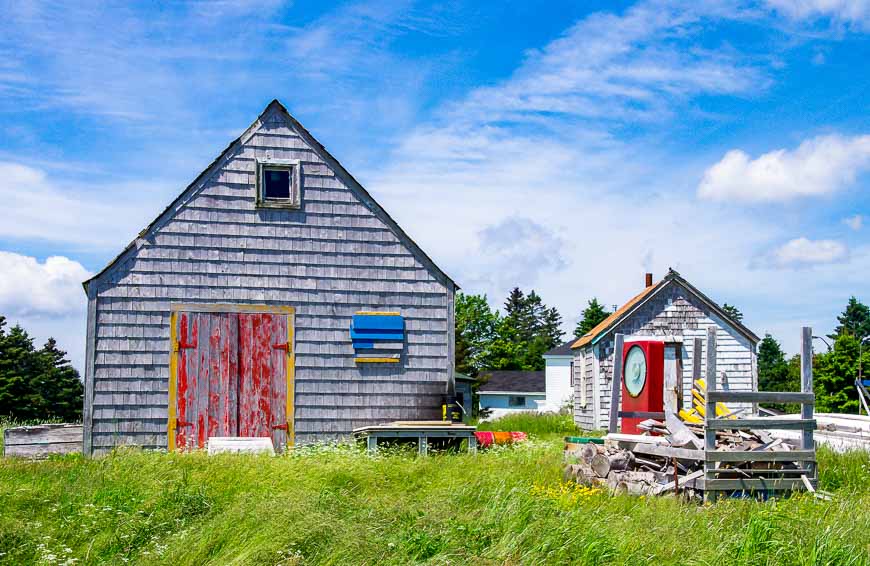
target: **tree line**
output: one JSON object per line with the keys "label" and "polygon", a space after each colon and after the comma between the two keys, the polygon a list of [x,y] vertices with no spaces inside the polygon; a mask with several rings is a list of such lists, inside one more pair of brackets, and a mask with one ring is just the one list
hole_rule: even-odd
{"label": "tree line", "polygon": [[[813,383],[816,396],[816,411],[824,412],[857,413],[859,408],[858,392],[855,386],[855,380],[859,373],[859,367],[863,368],[865,375],[870,366],[870,353],[861,346],[861,341],[870,336],[870,308],[855,297],[851,297],[844,310],[837,318],[838,323],[833,333],[827,336],[827,340],[820,338],[827,350],[813,355]],[[757,357],[759,389],[770,391],[800,391],[800,355],[787,358],[778,341],[768,332],[759,344]],[[797,406],[772,405],[771,408],[794,412]]]}
{"label": "tree line", "polygon": [[55,340],[51,338],[38,350],[34,345],[34,340],[19,324],[7,330],[7,320],[0,314],[0,416],[23,422],[53,420],[69,422],[80,421],[82,413],[83,387],[76,369],[72,367],[64,351],[59,349]]}
{"label": "tree line", "polygon": [[[556,307],[548,307],[534,290],[527,293],[515,287],[504,301],[504,314],[489,305],[486,295],[457,293],[455,301],[456,338],[455,351],[455,365],[458,372],[477,377],[482,370],[543,370],[545,365],[543,354],[561,344],[565,333],[561,330],[562,318]],[[582,312],[574,333],[575,338],[582,336],[610,315],[594,297]]]}
{"label": "tree line", "polygon": [[[561,343],[565,333],[560,329],[562,318],[555,307],[548,307],[533,289],[527,294],[515,287],[504,301],[504,314],[489,305],[486,295],[458,293],[456,297],[456,371],[477,377],[483,370],[543,370],[545,365],[543,354]],[[828,350],[815,354],[813,360],[816,409],[821,412],[856,413],[859,407],[858,395],[854,383],[859,371],[859,356],[866,375],[870,376],[870,348],[861,348],[861,340],[870,337],[870,308],[852,296],[838,319],[838,323],[833,333],[827,337]],[[800,359],[798,355],[786,357],[779,341],[770,334],[766,334],[759,344],[757,351],[758,385],[761,391],[800,391]],[[574,337],[578,338],[589,332],[611,314],[597,299],[589,300],[574,330]],[[744,314],[735,306],[725,303],[723,309],[728,317],[740,324]],[[797,406],[771,405],[771,408],[793,412]]]}

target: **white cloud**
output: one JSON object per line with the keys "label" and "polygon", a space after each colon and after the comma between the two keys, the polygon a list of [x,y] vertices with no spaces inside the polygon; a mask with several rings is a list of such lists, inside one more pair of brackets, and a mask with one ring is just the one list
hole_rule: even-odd
{"label": "white cloud", "polygon": [[451,118],[478,118],[484,114],[486,121],[541,119],[546,116],[570,116],[609,121],[663,120],[672,112],[672,103],[700,94],[737,94],[757,91],[765,86],[766,80],[759,68],[742,61],[739,55],[727,48],[712,50],[692,45],[693,38],[700,29],[710,7],[702,3],[693,7],[662,2],[641,2],[620,15],[605,13],[593,14],[570,27],[560,37],[538,50],[532,50],[510,79],[500,84],[476,89],[451,114]]}
{"label": "white cloud", "polygon": [[793,20],[804,20],[813,21],[821,19],[829,19],[834,23],[863,28],[870,26],[870,0],[766,0],[767,4],[778,12]]}
{"label": "white cloud", "polygon": [[843,261],[847,258],[848,252],[847,247],[841,242],[834,240],[812,240],[802,237],[788,241],[772,252],[771,258],[775,266],[782,267],[803,267],[821,264],[829,264]]}
{"label": "white cloud", "polygon": [[0,161],[0,200],[4,208],[4,221],[0,223],[0,237],[18,240],[26,239],[59,242],[78,247],[120,250],[164,207],[171,192],[163,187],[134,184],[97,185],[88,187],[57,183],[43,170],[18,163]]}
{"label": "white cloud", "polygon": [[856,232],[862,228],[864,218],[861,214],[857,214],[843,219],[843,223]]}
{"label": "white cloud", "polygon": [[44,262],[40,262],[35,258],[10,252],[0,251],[0,313],[9,316],[33,316],[37,315],[64,316],[83,311],[86,301],[81,283],[92,275],[79,263],[63,256],[48,257]]}
{"label": "white cloud", "polygon": [[545,274],[553,274],[566,268],[568,261],[565,256],[566,250],[566,242],[550,228],[524,217],[511,216],[494,224],[487,226],[478,232],[479,245],[477,250],[472,254],[477,260],[463,269],[464,280],[473,286],[491,287],[500,290],[517,286],[527,289],[535,287]]}
{"label": "white cloud", "polygon": [[787,201],[798,197],[824,195],[838,191],[854,182],[855,178],[870,167],[870,135],[847,137],[836,135],[825,135],[805,141],[793,150],[779,149],[761,155],[754,159],[744,151],[736,149],[730,151],[717,163],[707,169],[698,187],[698,196],[704,199],[719,201],[760,202]]}

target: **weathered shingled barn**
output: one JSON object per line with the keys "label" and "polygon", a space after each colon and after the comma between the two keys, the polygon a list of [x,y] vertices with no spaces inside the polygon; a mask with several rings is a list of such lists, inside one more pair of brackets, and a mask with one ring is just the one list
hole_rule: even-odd
{"label": "weathered shingled barn", "polygon": [[84,284],[88,299],[84,416],[84,452],[102,452],[121,444],[170,449],[202,446],[209,436],[271,436],[276,447],[346,435],[354,428],[395,419],[438,419],[443,395],[453,370],[454,282],[417,246],[371,196],[277,100],[272,102],[249,128],[191,183],[113,262]]}
{"label": "weathered shingled barn", "polygon": [[[718,368],[721,381],[719,387],[737,391],[756,391],[758,386],[756,346],[760,338],[740,322],[732,318],[719,306],[675,271],[671,270],[660,282],[653,283],[652,275],[647,274],[644,289],[572,345],[573,354],[574,418],[577,425],[587,430],[606,428],[609,422],[614,359],[614,334],[624,333],[626,344],[640,340],[660,341],[664,346],[664,406],[674,412],[692,406],[693,358],[694,338],[706,336],[707,328],[716,327]],[[707,367],[702,355],[702,370]]]}

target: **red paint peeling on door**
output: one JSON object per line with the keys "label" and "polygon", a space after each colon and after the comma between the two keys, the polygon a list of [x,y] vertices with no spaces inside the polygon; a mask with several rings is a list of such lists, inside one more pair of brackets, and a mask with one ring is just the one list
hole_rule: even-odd
{"label": "red paint peeling on door", "polygon": [[178,353],[176,407],[176,449],[204,448],[210,436],[226,436],[271,437],[277,449],[281,450],[287,441],[286,403],[287,399],[288,319],[287,315],[268,313],[182,313],[177,318]]}
{"label": "red paint peeling on door", "polygon": [[[188,381],[187,374],[187,358],[180,350],[179,354],[177,384],[177,405],[176,414],[177,418],[176,429],[176,447],[186,447],[186,431],[183,423],[186,422]],[[180,328],[178,336],[180,344],[185,344],[187,340],[188,326],[188,316],[185,312],[180,314],[179,321]]]}

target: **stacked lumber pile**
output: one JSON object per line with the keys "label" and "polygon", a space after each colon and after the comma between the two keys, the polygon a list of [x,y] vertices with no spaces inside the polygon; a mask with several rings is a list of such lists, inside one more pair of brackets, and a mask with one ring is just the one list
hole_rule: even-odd
{"label": "stacked lumber pile", "polygon": [[[665,422],[650,419],[642,422],[639,427],[647,432],[637,435],[612,433],[606,436],[604,444],[568,445],[572,448],[566,451],[565,479],[586,485],[606,486],[614,492],[641,495],[656,495],[678,491],[692,498],[701,498],[705,483],[703,430],[701,426],[683,422],[670,412]],[[814,491],[800,463],[787,461],[764,461],[763,456],[751,461],[747,455],[747,461],[720,462],[715,470],[715,477],[740,479],[763,478],[772,480],[784,477],[803,478],[807,490]],[[716,452],[758,452],[789,451],[793,448],[781,438],[774,438],[767,431],[716,430]]]}

